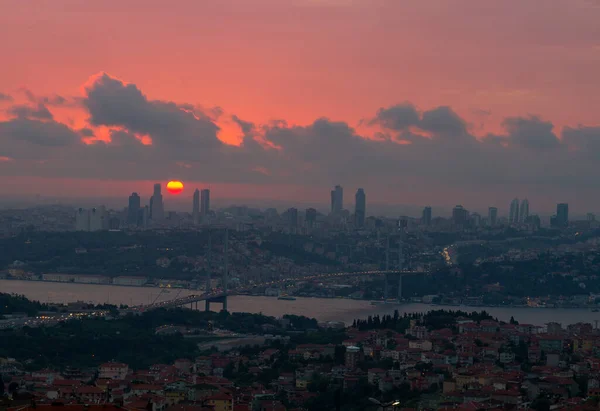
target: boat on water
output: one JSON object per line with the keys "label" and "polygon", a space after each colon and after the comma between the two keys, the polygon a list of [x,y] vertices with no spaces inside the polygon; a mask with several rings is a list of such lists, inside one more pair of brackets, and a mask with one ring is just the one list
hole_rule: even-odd
{"label": "boat on water", "polygon": [[291,301],[295,301],[296,299],[295,297],[289,296],[279,296],[278,299],[279,300]]}

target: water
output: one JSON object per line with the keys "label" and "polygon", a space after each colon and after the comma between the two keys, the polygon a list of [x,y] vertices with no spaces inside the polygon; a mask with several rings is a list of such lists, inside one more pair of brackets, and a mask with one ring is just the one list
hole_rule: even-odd
{"label": "water", "polygon": [[[365,318],[370,315],[392,314],[396,308],[400,313],[425,312],[434,309],[445,309],[471,311],[480,311],[484,309],[493,316],[507,322],[512,316],[521,323],[540,325],[553,321],[566,325],[578,322],[588,322],[593,324],[595,320],[600,320],[600,313],[595,313],[585,309],[554,309],[532,308],[490,307],[483,308],[442,306],[432,306],[424,304],[384,305],[371,305],[369,301],[342,299],[298,298],[294,301],[285,301],[270,297],[234,296],[229,298],[229,310],[233,312],[243,312],[260,313],[277,317],[283,314],[293,314],[316,318],[322,321],[342,321],[348,324],[357,318]],[[198,291],[171,289],[166,292],[161,289],[152,287],[130,287],[106,285],[61,283],[26,281],[0,280],[0,292],[22,294],[30,299],[53,303],[62,303],[78,301],[90,302],[95,304],[103,303],[135,305],[146,304],[156,301],[163,301],[196,293]],[[214,310],[220,309],[220,304],[214,304]],[[203,307],[203,303],[198,303],[198,307]]]}

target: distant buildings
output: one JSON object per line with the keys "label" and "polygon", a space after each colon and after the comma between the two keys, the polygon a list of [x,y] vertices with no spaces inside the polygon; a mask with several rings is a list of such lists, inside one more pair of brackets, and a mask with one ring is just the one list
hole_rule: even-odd
{"label": "distant buildings", "polygon": [[519,206],[520,208],[519,200],[520,199],[516,198],[514,199],[513,199],[510,205],[509,214],[509,224],[515,224],[519,223]]}
{"label": "distant buildings", "polygon": [[569,218],[569,207],[567,203],[559,203],[561,204],[557,204],[557,212],[554,220],[554,224],[552,224],[556,227],[563,228],[568,226]]}
{"label": "distant buildings", "polygon": [[527,199],[523,199],[520,206],[519,213],[519,222],[524,224],[527,220],[529,216],[529,202]]}
{"label": "distant buildings", "polygon": [[364,190],[361,188],[359,188],[356,193],[355,198],[355,223],[356,227],[361,228],[365,225],[366,204],[366,196]]}
{"label": "distant buildings", "polygon": [[202,218],[202,219],[204,223],[207,219],[209,215],[210,211],[210,190],[208,189],[204,189],[201,191],[200,208],[200,214]]}
{"label": "distant buildings", "polygon": [[154,190],[153,194],[151,198],[150,209],[150,215],[151,219],[155,222],[161,222],[164,218],[164,212],[163,197],[161,193],[161,184],[157,182],[154,186]]}
{"label": "distant buildings", "polygon": [[193,201],[192,214],[193,222],[194,224],[198,224],[200,219],[200,192],[197,188],[194,192],[193,197]]}
{"label": "distant buildings", "polygon": [[334,190],[331,191],[331,213],[334,214],[339,214],[342,212],[343,208],[343,189],[340,185],[336,185],[334,189]]}
{"label": "distant buildings", "polygon": [[305,220],[307,228],[311,229],[315,227],[317,216],[317,210],[313,208],[307,208],[305,212]]}
{"label": "distant buildings", "polygon": [[134,191],[129,198],[128,203],[127,224],[133,226],[138,225],[141,202],[140,196]]}
{"label": "distant buildings", "polygon": [[298,226],[298,209],[296,208],[289,208],[286,213],[287,215],[288,222],[288,226],[292,229],[296,229]]}
{"label": "distant buildings", "polygon": [[421,224],[425,226],[429,226],[431,225],[432,217],[432,208],[428,206],[423,209],[422,213]]}
{"label": "distant buildings", "polygon": [[100,206],[100,207],[87,210],[82,208],[78,208],[76,216],[76,231],[98,231],[105,230],[109,229],[109,222],[108,215],[104,206]]}
{"label": "distant buildings", "polygon": [[497,222],[498,210],[496,207],[489,207],[488,212],[488,221],[489,225],[493,227],[496,226]]}
{"label": "distant buildings", "polygon": [[454,225],[459,226],[463,226],[463,227],[467,224],[469,217],[469,213],[462,205],[458,205],[453,209],[452,218]]}

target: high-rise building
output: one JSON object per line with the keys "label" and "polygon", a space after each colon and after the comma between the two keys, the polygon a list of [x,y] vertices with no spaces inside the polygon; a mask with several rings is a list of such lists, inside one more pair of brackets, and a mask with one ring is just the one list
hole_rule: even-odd
{"label": "high-rise building", "polygon": [[210,190],[208,189],[204,189],[201,191],[200,208],[200,214],[202,218],[203,222],[204,220],[205,222],[209,215],[210,211]]}
{"label": "high-rise building", "polygon": [[313,228],[315,225],[317,217],[317,210],[313,208],[307,208],[305,212],[305,220],[307,228]]}
{"label": "high-rise building", "polygon": [[475,212],[470,215],[470,220],[472,227],[474,227],[476,228],[481,226],[481,216],[479,213]]}
{"label": "high-rise building", "polygon": [[194,192],[193,197],[193,202],[192,217],[194,225],[199,223],[200,211],[200,192],[197,188]]}
{"label": "high-rise building", "polygon": [[355,223],[356,227],[361,228],[364,226],[366,214],[366,195],[363,189],[359,188],[356,193],[355,198]]}
{"label": "high-rise building", "polygon": [[431,224],[432,218],[432,208],[430,206],[424,207],[422,212],[421,225],[428,226],[432,225]]}
{"label": "high-rise building", "polygon": [[513,199],[510,205],[509,216],[509,224],[517,224],[519,221],[519,200],[520,199],[517,198]]}
{"label": "high-rise building", "polygon": [[469,217],[469,212],[461,205],[456,205],[458,206],[454,207],[452,215],[453,223],[458,226],[464,226],[467,224]]}
{"label": "high-rise building", "polygon": [[84,209],[80,207],[77,211],[76,216],[76,223],[75,230],[78,231],[89,231],[90,229],[90,215],[89,210]]}
{"label": "high-rise building", "polygon": [[334,190],[331,191],[331,213],[334,214],[340,214],[343,209],[343,189],[340,185],[336,185],[334,189]]}
{"label": "high-rise building", "polygon": [[109,225],[109,221],[105,206],[101,206],[97,208],[92,208],[89,212],[89,231],[99,231],[108,229]]}
{"label": "high-rise building", "polygon": [[519,222],[524,224],[529,216],[529,202],[527,199],[523,199],[520,206],[519,213]]}
{"label": "high-rise building", "polygon": [[497,222],[498,209],[495,207],[489,207],[488,212],[488,224],[493,227],[494,226],[496,226]]}
{"label": "high-rise building", "polygon": [[151,199],[150,208],[151,216],[152,220],[156,222],[164,220],[164,211],[163,198],[161,192],[161,184],[157,182],[154,186],[154,191]]}
{"label": "high-rise building", "polygon": [[129,198],[128,204],[127,223],[128,225],[133,226],[138,225],[139,219],[139,212],[141,204],[141,200],[139,195],[134,191]]}
{"label": "high-rise building", "polygon": [[298,209],[296,208],[289,208],[287,211],[288,226],[293,229],[297,228],[298,224]]}
{"label": "high-rise building", "polygon": [[561,203],[557,205],[557,207],[556,222],[559,227],[566,227],[568,226],[569,218],[569,207],[567,203]]}
{"label": "high-rise building", "polygon": [[590,222],[594,222],[596,221],[596,217],[594,213],[587,213],[587,221]]}

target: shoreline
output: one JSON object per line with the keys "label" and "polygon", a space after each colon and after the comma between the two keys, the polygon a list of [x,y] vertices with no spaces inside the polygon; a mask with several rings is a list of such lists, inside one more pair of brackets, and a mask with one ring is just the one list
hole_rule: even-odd
{"label": "shoreline", "polygon": [[[479,311],[487,309],[504,309],[502,308],[515,309],[548,310],[587,310],[591,312],[600,307],[580,306],[562,307],[540,306],[535,307],[524,305],[480,305],[448,304],[439,304],[427,303],[419,301],[385,302],[379,300],[363,299],[344,297],[301,296],[293,296],[294,298],[301,299],[336,300],[345,300],[370,303],[377,302],[372,306],[387,307],[396,307],[413,304],[419,304],[427,306],[434,310],[438,307],[447,310],[463,310]],[[130,285],[95,283],[70,282],[41,280],[34,280],[10,278],[0,278],[0,282],[5,281],[29,283],[46,283],[62,285],[85,286],[122,287],[132,288],[145,290],[150,289],[166,290],[179,292],[184,291],[192,293],[199,290],[191,288],[177,287],[162,287],[155,285]],[[271,296],[245,293],[231,295],[230,297],[242,296],[249,297],[268,298],[278,300],[278,296]],[[64,301],[63,304],[78,302],[81,300]]]}

